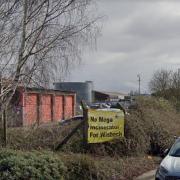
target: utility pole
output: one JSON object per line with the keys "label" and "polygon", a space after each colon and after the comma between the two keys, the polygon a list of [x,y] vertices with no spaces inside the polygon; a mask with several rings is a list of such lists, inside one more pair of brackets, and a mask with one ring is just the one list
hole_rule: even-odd
{"label": "utility pole", "polygon": [[138,78],[139,88],[138,92],[140,96],[141,93],[141,77],[139,73],[137,76]]}

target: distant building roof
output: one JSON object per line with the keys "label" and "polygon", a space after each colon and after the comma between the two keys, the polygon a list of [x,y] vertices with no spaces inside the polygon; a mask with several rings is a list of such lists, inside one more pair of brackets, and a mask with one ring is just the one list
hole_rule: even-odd
{"label": "distant building roof", "polygon": [[99,92],[112,96],[126,96],[129,95],[124,93],[118,92],[111,92],[103,91],[99,91]]}
{"label": "distant building roof", "polygon": [[99,91],[93,91],[94,93],[94,99],[97,101],[99,101],[112,100],[110,101],[114,100],[116,101],[120,99],[124,99],[125,96],[127,96],[127,94],[118,92],[113,92]]}

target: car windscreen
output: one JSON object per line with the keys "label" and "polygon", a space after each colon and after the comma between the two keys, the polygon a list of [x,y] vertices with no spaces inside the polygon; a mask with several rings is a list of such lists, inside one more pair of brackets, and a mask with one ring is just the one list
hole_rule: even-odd
{"label": "car windscreen", "polygon": [[169,155],[172,156],[176,157],[180,157],[180,141],[177,141],[172,147],[170,150]]}

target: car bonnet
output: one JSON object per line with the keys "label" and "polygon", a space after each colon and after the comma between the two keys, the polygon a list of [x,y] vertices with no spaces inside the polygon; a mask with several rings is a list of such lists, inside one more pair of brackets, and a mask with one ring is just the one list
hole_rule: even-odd
{"label": "car bonnet", "polygon": [[161,161],[161,166],[162,166],[166,169],[167,169],[169,173],[176,173],[173,175],[180,175],[180,157],[175,157],[168,155],[163,159],[162,163]]}

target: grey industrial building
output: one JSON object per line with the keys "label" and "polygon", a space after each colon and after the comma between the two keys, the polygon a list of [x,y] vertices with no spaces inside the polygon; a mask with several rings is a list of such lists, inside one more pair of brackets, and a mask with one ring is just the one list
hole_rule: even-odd
{"label": "grey industrial building", "polygon": [[128,95],[123,93],[118,92],[114,92],[98,91],[93,91],[94,101],[97,102],[101,102],[110,101],[119,102],[117,101],[122,100]]}
{"label": "grey industrial building", "polygon": [[83,99],[86,103],[92,103],[93,97],[92,93],[93,89],[93,82],[91,81],[87,81],[85,82],[58,82],[54,83],[55,88],[56,90],[67,91],[72,91],[76,93],[76,97],[78,105]]}

